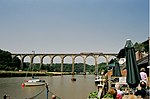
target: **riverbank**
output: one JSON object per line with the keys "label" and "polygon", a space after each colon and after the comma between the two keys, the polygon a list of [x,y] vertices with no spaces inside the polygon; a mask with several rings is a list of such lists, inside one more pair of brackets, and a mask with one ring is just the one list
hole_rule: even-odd
{"label": "riverbank", "polygon": [[24,71],[0,71],[0,77],[19,77],[32,76],[32,75],[37,76],[51,76],[64,75],[71,75],[71,72],[38,72]]}

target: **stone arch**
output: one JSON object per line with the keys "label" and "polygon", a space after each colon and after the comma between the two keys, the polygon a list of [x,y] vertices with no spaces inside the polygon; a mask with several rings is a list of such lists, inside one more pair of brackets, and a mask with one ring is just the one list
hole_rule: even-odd
{"label": "stone arch", "polygon": [[[71,63],[73,59],[72,58],[70,55],[65,55],[63,58],[64,63],[67,62],[68,63],[68,59],[66,58],[71,58]],[[67,61],[65,61],[66,59]]]}
{"label": "stone arch", "polygon": [[40,63],[41,59],[42,58],[38,55],[35,55],[31,58],[33,58],[33,63]]}
{"label": "stone arch", "polygon": [[[87,64],[87,59],[89,62],[88,58],[90,58],[90,57],[94,59],[93,63],[94,62],[95,62],[95,58],[94,55],[86,55],[85,58]],[[94,65],[95,64],[93,64],[93,65]]]}
{"label": "stone arch", "polygon": [[[79,63],[83,64],[83,72],[85,75],[86,71],[86,66],[85,61],[86,63],[85,58],[85,57],[81,55],[76,55],[74,58],[74,60],[76,64]],[[78,61],[80,62],[77,62]]]}
{"label": "stone arch", "polygon": [[57,57],[61,59],[61,56],[57,55],[53,55],[55,56],[52,56],[51,60],[52,58],[52,65],[54,61]]}
{"label": "stone arch", "polygon": [[[43,63],[46,63],[44,60],[45,60],[46,57],[47,64],[49,64],[47,63],[51,64],[51,57],[48,55],[43,55],[42,57]],[[50,59],[47,59],[48,58]]]}
{"label": "stone arch", "polygon": [[63,55],[61,67],[61,72],[65,71],[64,70],[64,65],[68,63],[72,64],[73,59],[72,56],[68,55],[65,55],[64,57]]}
{"label": "stone arch", "polygon": [[[54,55],[52,58],[52,66],[55,62],[55,64],[63,62],[62,61],[62,57],[59,55]],[[61,71],[61,67],[58,69],[54,71]]]}
{"label": "stone arch", "polygon": [[23,67],[28,68],[30,67],[31,59],[30,55],[25,55],[22,57]]}
{"label": "stone arch", "polygon": [[[104,69],[105,68],[107,64],[107,60],[105,56],[104,55],[100,55],[102,56],[99,56],[97,60],[98,64],[98,73],[101,73],[102,69]],[[101,65],[105,65],[105,67],[101,67]]]}
{"label": "stone arch", "polygon": [[75,63],[78,63],[76,62],[77,60],[76,59],[80,57],[82,58],[82,62],[81,63],[83,62],[84,64],[84,57],[80,55],[77,55],[73,58],[75,59]]}
{"label": "stone arch", "polygon": [[95,56],[93,55],[86,55],[85,62],[86,60],[85,64],[92,65],[95,67],[95,73],[97,73],[97,61]]}

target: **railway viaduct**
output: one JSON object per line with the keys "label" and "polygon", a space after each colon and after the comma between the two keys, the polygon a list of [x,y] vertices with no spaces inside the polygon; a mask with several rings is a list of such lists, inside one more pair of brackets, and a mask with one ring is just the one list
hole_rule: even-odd
{"label": "railway viaduct", "polygon": [[12,54],[12,58],[15,57],[19,57],[19,58],[21,61],[21,66],[23,69],[23,65],[25,57],[29,56],[30,58],[30,67],[32,66],[34,58],[37,56],[41,57],[40,58],[40,66],[42,66],[44,57],[48,56],[50,59],[50,63],[51,67],[53,65],[53,61],[56,56],[59,56],[61,59],[61,72],[63,72],[63,70],[64,58],[68,56],[71,57],[72,61],[72,71],[74,74],[74,65],[76,57],[80,56],[81,57],[83,58],[84,68],[83,72],[85,73],[86,71],[86,61],[87,57],[92,56],[94,58],[95,64],[95,71],[97,74],[98,70],[97,59],[100,57],[104,57],[105,61],[106,59],[106,64],[108,65],[109,58],[113,56],[113,57],[117,57],[117,54],[115,53],[90,53],[84,52],[86,53],[72,54],[74,53],[70,54],[35,54],[35,52],[31,54],[22,54],[18,53]]}

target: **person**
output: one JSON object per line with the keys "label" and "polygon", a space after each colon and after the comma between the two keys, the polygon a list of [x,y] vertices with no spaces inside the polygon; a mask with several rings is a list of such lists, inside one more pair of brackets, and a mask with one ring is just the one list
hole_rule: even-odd
{"label": "person", "polygon": [[52,95],[52,99],[56,99],[56,96],[54,95]]}
{"label": "person", "polygon": [[7,94],[6,96],[5,94],[3,98],[6,99],[7,98]]}
{"label": "person", "polygon": [[123,91],[120,90],[120,84],[117,82],[115,85],[115,87],[117,91],[117,99],[122,99],[123,93],[124,95]]}
{"label": "person", "polygon": [[117,90],[113,88],[112,88],[108,90],[108,93],[113,96],[113,99],[116,99],[117,94]]}
{"label": "person", "polygon": [[137,91],[135,93],[136,96],[139,96],[140,95],[143,99],[146,95],[146,82],[145,81],[141,81],[140,84],[140,86],[139,86]]}
{"label": "person", "polygon": [[8,96],[8,99],[10,99],[10,96],[6,95],[5,96],[4,94],[3,99],[7,99]]}
{"label": "person", "polygon": [[148,82],[148,78],[146,73],[145,72],[145,68],[141,68],[140,71],[141,80],[147,81],[145,82],[147,83]]}
{"label": "person", "polygon": [[46,82],[46,86],[47,92],[49,92],[48,85]]}
{"label": "person", "polygon": [[150,96],[150,80],[148,80],[146,91],[146,95],[149,96]]}

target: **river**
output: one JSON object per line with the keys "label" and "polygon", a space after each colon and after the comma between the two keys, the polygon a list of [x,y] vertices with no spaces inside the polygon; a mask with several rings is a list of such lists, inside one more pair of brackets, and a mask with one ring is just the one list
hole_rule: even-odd
{"label": "river", "polygon": [[[97,91],[97,88],[94,82],[95,75],[75,75],[76,81],[73,82],[71,79],[73,77],[70,75],[64,75],[62,76],[50,76],[38,77],[41,79],[45,79],[48,84],[49,93],[48,94],[48,99],[52,99],[51,98],[52,93],[56,95],[57,97],[57,99],[87,99],[88,96],[90,92]],[[0,78],[0,97],[2,97],[6,94],[10,96],[10,99],[30,99],[31,97],[35,97],[32,99],[47,99],[47,91],[45,86],[27,87],[23,87],[21,86],[24,80],[26,80],[30,78],[31,77],[11,77],[9,78]]]}

